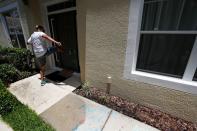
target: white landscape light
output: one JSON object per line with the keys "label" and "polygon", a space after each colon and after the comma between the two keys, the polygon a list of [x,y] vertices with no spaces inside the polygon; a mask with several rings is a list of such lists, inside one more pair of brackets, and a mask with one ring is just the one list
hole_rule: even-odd
{"label": "white landscape light", "polygon": [[112,81],[112,77],[109,75],[107,75],[107,82],[106,93],[109,94],[110,92],[111,85]]}
{"label": "white landscape light", "polygon": [[112,81],[112,77],[108,75],[107,79],[107,83],[110,83],[111,85]]}

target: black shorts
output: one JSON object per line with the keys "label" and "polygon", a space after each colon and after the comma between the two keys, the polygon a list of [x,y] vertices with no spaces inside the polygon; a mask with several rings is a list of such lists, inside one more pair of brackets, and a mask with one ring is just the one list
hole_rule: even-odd
{"label": "black shorts", "polygon": [[36,58],[36,62],[39,68],[40,68],[45,65],[46,65],[46,60],[47,56],[48,56],[56,52],[57,51],[57,47],[49,47],[47,50],[47,51],[43,56]]}
{"label": "black shorts", "polygon": [[36,58],[36,62],[39,68],[40,68],[45,65],[46,65],[46,56],[47,58],[46,54],[40,57]]}

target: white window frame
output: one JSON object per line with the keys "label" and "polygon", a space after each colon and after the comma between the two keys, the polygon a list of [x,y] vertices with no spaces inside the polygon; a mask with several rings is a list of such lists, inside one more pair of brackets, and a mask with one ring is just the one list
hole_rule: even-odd
{"label": "white window frame", "polygon": [[154,32],[146,31],[141,31],[142,13],[143,15],[144,0],[130,0],[129,17],[129,22],[128,35],[126,52],[126,56],[124,70],[124,78],[126,79],[133,80],[146,83],[164,87],[193,94],[197,94],[197,82],[193,81],[192,81],[197,65],[197,61],[195,56],[197,56],[197,38],[196,38],[187,66],[184,74],[182,79],[168,76],[166,76],[144,72],[138,71],[136,69],[137,58],[139,46],[140,39],[140,35],[146,33],[144,34],[150,33],[155,34],[153,33],[160,34],[171,34],[169,33],[176,34],[197,34],[197,31],[152,31]]}
{"label": "white window frame", "polygon": [[[8,39],[10,43],[9,43],[12,47],[13,45],[11,44],[11,40],[10,36],[12,33],[11,31],[10,33],[6,23],[5,18],[2,14],[11,10],[16,9],[19,15],[19,18],[23,33],[22,33],[24,37],[25,40],[27,39],[25,34],[24,33],[24,28],[22,23],[23,23],[21,19],[21,14],[19,10],[19,7],[17,2],[12,2],[14,3],[11,3],[5,6],[0,8],[0,16],[4,29],[5,34],[6,32],[7,39]],[[21,48],[21,44],[20,46],[19,41],[17,37],[18,47]],[[25,44],[25,45],[27,49],[27,45],[25,41]]]}

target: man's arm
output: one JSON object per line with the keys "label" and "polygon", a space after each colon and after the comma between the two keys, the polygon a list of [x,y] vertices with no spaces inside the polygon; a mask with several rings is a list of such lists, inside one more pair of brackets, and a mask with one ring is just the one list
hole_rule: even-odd
{"label": "man's arm", "polygon": [[61,44],[62,43],[58,42],[49,36],[45,34],[43,35],[42,36],[42,37],[49,41],[53,42],[59,46],[61,46]]}
{"label": "man's arm", "polygon": [[27,41],[27,45],[28,45],[32,44],[32,41],[31,36]]}

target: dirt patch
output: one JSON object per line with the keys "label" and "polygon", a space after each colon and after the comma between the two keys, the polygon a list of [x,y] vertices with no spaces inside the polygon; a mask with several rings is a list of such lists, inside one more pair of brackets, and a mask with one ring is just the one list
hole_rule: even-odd
{"label": "dirt patch", "polygon": [[197,131],[197,124],[192,123],[182,119],[172,116],[169,114],[162,112],[158,110],[147,107],[137,104],[131,102],[127,100],[116,96],[110,95],[107,94],[96,88],[80,88],[82,89],[77,89],[73,92],[79,95],[83,96],[96,102],[106,106],[115,110],[125,115],[129,116],[145,123],[152,126],[157,128],[163,131]]}

